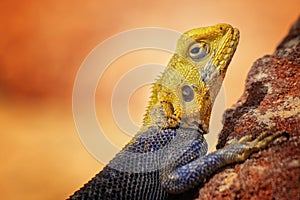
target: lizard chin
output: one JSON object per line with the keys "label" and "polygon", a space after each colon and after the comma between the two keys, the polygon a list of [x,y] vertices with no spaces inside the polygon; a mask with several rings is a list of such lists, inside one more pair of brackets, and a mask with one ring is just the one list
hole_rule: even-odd
{"label": "lizard chin", "polygon": [[197,130],[199,133],[203,134],[207,134],[208,132],[208,126],[203,122],[199,122],[199,119],[197,119],[186,117],[188,118],[182,118],[181,122],[179,127],[184,128],[192,129]]}

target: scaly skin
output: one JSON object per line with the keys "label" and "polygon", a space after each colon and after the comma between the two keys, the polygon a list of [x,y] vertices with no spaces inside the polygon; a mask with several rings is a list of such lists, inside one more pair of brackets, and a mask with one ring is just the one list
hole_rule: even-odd
{"label": "scaly skin", "polygon": [[252,141],[249,137],[245,137],[231,145],[207,155],[207,144],[203,136],[208,130],[212,106],[226,73],[229,64],[238,44],[239,36],[239,31],[226,24],[220,24],[215,26],[193,29],[183,34],[179,40],[176,51],[162,75],[153,86],[153,92],[144,119],[143,124],[139,132],[107,166],[81,189],[74,193],[69,199],[138,199],[167,199],[176,194],[182,193],[198,186],[219,169],[227,164],[244,161],[253,152],[261,149],[283,133],[263,133],[256,139]]}

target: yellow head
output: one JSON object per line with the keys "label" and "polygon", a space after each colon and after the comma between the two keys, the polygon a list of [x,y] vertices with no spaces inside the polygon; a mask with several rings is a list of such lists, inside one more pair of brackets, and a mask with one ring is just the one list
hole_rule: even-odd
{"label": "yellow head", "polygon": [[144,127],[151,125],[159,126],[163,128],[179,127],[198,129],[207,133],[213,103],[221,86],[229,64],[238,44],[239,36],[239,31],[226,24],[218,24],[218,25],[190,30],[182,35],[178,42],[176,51],[162,75],[153,86],[153,91],[149,105],[144,120]]}

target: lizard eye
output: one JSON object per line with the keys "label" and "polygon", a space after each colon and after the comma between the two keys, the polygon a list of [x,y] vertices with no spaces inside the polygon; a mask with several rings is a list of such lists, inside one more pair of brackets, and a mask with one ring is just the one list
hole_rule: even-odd
{"label": "lizard eye", "polygon": [[189,57],[191,57],[194,61],[198,61],[207,56],[208,52],[208,48],[206,44],[207,43],[201,42],[195,42],[197,43],[192,43],[189,48],[188,51]]}
{"label": "lizard eye", "polygon": [[194,98],[194,92],[192,88],[190,86],[186,85],[184,86],[183,86],[181,90],[182,90],[182,93],[183,99],[185,102],[189,102],[193,100]]}

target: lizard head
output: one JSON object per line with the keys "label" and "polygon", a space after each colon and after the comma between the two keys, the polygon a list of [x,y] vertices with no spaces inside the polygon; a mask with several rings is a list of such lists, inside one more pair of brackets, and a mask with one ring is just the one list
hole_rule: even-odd
{"label": "lizard head", "polygon": [[176,51],[162,75],[153,86],[153,90],[150,102],[144,120],[144,125],[155,125],[164,128],[179,127],[199,129],[202,132],[206,133],[208,130],[210,117],[213,104],[221,86],[229,64],[238,44],[239,38],[239,31],[228,24],[218,24],[218,25],[190,30],[182,35],[178,42]]}

